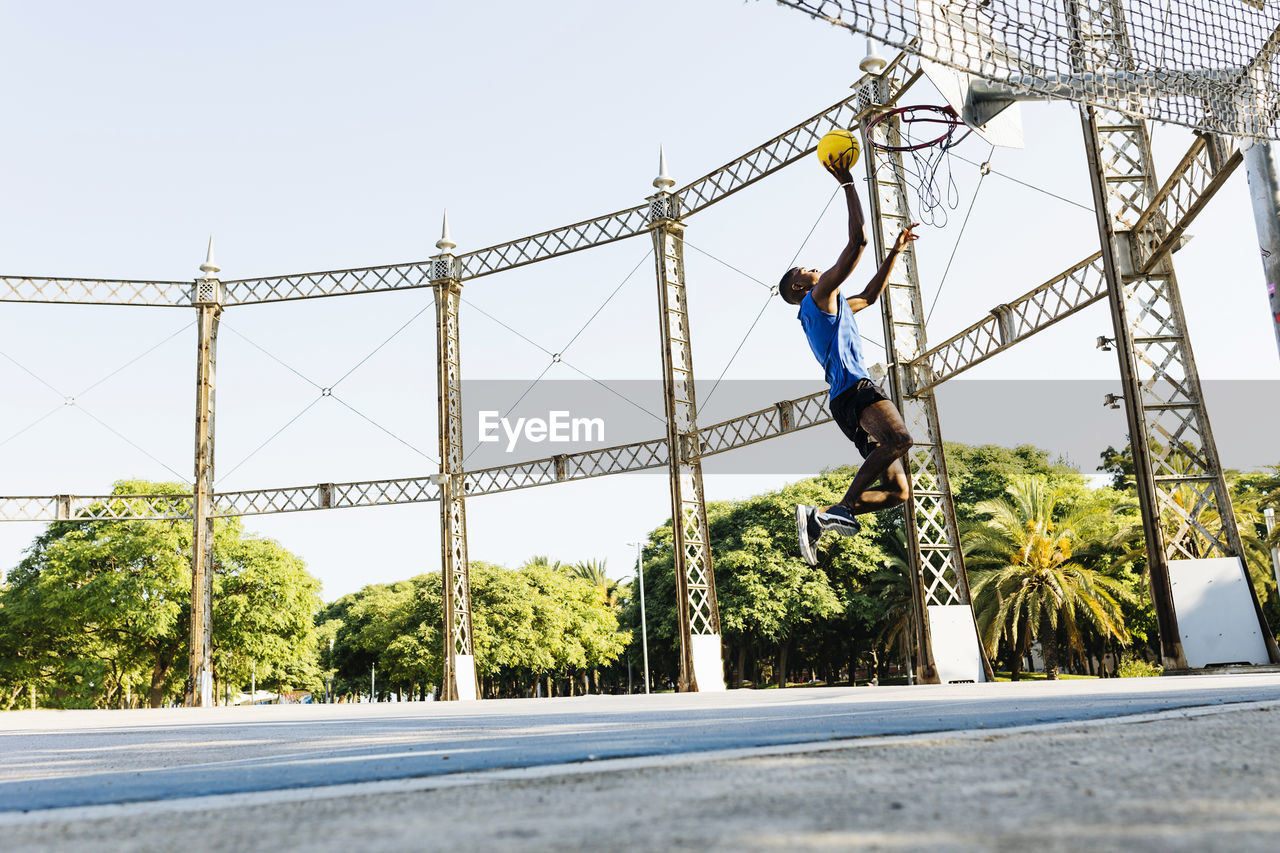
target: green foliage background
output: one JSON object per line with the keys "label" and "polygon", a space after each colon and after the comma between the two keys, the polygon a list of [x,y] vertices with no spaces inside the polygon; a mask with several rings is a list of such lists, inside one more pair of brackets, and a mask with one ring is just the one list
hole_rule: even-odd
{"label": "green foliage background", "polygon": [[[158,706],[181,698],[187,672],[191,531],[189,522],[93,522],[51,523],[0,585],[0,707],[72,708]],[[709,504],[708,512],[727,680],[731,687],[905,679],[910,621],[910,587],[901,510],[863,516],[864,528],[856,538],[823,537],[816,567],[801,560],[795,540],[795,504],[830,505],[842,496],[855,469],[839,468],[748,499]],[[1111,485],[1092,489],[1084,475],[1038,448],[946,445],[946,458],[977,599],[1010,587],[1020,521],[1009,502],[1033,484],[1054,497],[1029,527],[1062,552],[1056,557],[1108,612],[1102,621],[1081,610],[1050,619],[1021,620],[1016,637],[999,622],[1011,612],[996,599],[976,601],[993,663],[1017,673],[1032,638],[1051,651],[1065,671],[1096,671],[1103,657],[1124,663],[1121,673],[1149,673],[1157,636],[1145,578],[1145,554],[1128,453],[1107,448],[1098,468],[1111,476]],[[373,585],[322,606],[319,585],[300,559],[275,542],[246,533],[239,519],[215,525],[214,620],[215,691],[221,696],[247,689],[251,678],[270,691],[305,690],[343,700],[366,699],[375,669],[378,696],[427,697],[442,681],[442,590],[439,572]],[[477,560],[470,563],[474,648],[482,695],[527,696],[642,689],[641,619],[636,579],[612,580],[595,559],[567,565],[536,556],[514,570]],[[1268,554],[1280,535],[1266,533],[1263,512],[1280,504],[1279,467],[1251,473],[1227,472],[1251,578],[1273,633],[1280,624],[1280,601]],[[643,553],[651,681],[655,689],[671,689],[678,677],[678,653],[670,520],[650,531]],[[114,485],[113,494],[185,494],[180,484],[125,480]],[[983,584],[984,569],[1007,580]]]}

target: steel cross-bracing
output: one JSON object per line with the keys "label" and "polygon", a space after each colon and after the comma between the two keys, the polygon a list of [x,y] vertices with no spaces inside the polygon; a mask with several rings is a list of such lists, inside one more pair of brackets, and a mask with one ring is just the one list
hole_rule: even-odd
{"label": "steel cross-bracing", "polygon": [[[720,642],[720,628],[704,497],[701,462],[697,455],[696,400],[683,251],[683,226],[675,209],[676,199],[662,186],[664,179],[658,178],[659,192],[651,199],[654,221],[652,232],[655,251],[673,535],[674,568],[677,590],[677,613],[680,637],[680,691],[724,689]],[[716,666],[697,665],[712,660]]]}
{"label": "steel cross-bracing", "polygon": [[922,393],[1055,323],[1102,299],[1107,291],[1101,263],[1101,253],[1095,253],[1047,282],[1012,302],[997,306],[985,318],[913,359],[906,367],[908,393]]}
{"label": "steel cross-bracing", "polygon": [[[1173,560],[1244,556],[1237,525],[1205,407],[1169,249],[1194,211],[1189,207],[1173,222],[1164,212],[1167,205],[1179,213],[1173,182],[1157,185],[1147,124],[1129,114],[1086,107],[1081,113],[1112,317],[1147,552],[1150,582],[1165,668],[1184,671],[1188,666],[1175,609],[1169,563]],[[1072,3],[1081,68],[1122,71],[1130,66],[1130,49],[1121,4],[1116,0],[1081,0]],[[1273,662],[1279,662],[1247,572],[1244,578]],[[1193,145],[1190,163],[1200,153]]]}
{"label": "steel cross-bracing", "polygon": [[[914,443],[904,461],[911,479],[912,493],[905,508],[906,538],[911,572],[917,666],[923,681],[936,684],[941,678],[933,648],[931,608],[964,605],[973,637],[965,646],[974,648],[977,656],[967,680],[995,680],[973,620],[957,522],[946,468],[936,404],[931,390],[911,390],[908,366],[926,351],[925,317],[922,307],[915,253],[908,248],[894,266],[880,300],[886,347],[891,363],[889,373],[891,393]],[[862,128],[876,258],[885,258],[888,245],[900,231],[912,223],[903,174],[901,153],[872,147],[872,133],[881,144],[900,145],[896,116],[869,129],[865,121]]]}
{"label": "steel cross-bracing", "polygon": [[[994,307],[989,315],[951,338],[935,346],[911,363],[910,378],[913,390],[929,389],[1086,307],[1104,299],[1108,290],[1102,253],[1097,252],[1014,301]],[[1144,272],[1175,248],[1188,227],[1240,164],[1242,157],[1219,142],[1197,137],[1165,183],[1140,215],[1134,230],[1146,233],[1152,227],[1147,239],[1134,242],[1135,266]]]}
{"label": "steel cross-bracing", "polygon": [[96,279],[27,277],[18,276],[0,276],[0,302],[70,303],[108,305],[134,305],[168,307],[190,307],[196,300],[193,283],[189,282],[169,281],[131,281]]}
{"label": "steel cross-bracing", "polygon": [[93,496],[60,495],[46,496],[18,496],[0,497],[0,522],[23,521],[69,521],[190,520],[192,496],[188,495],[115,495]]}

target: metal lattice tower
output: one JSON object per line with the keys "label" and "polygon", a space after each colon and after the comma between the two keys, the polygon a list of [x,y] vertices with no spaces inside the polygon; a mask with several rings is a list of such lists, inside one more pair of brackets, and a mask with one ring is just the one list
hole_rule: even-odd
{"label": "metal lattice tower", "polygon": [[[1165,667],[1174,671],[1188,668],[1175,612],[1169,562],[1214,557],[1243,557],[1243,549],[1201,391],[1170,252],[1153,257],[1151,248],[1167,243],[1174,225],[1152,208],[1162,190],[1155,177],[1149,134],[1145,122],[1126,113],[1085,107],[1082,118],[1118,358],[1144,532],[1152,592]],[[1123,10],[1118,0],[1076,2],[1080,65],[1097,73],[1122,72],[1133,66]],[[1240,567],[1265,635],[1265,621],[1242,562]],[[1224,159],[1220,142],[1205,143],[1214,159]],[[1275,644],[1267,637],[1274,663]]]}
{"label": "metal lattice tower", "polygon": [[[895,265],[881,299],[886,351],[892,363],[888,369],[891,395],[914,442],[905,461],[912,484],[912,496],[904,508],[905,533],[911,571],[917,668],[924,683],[938,683],[943,677],[936,664],[930,618],[931,608],[959,606],[966,612],[981,664],[965,677],[950,680],[995,680],[981,647],[969,607],[970,599],[954,506],[945,461],[937,409],[932,390],[912,388],[909,367],[928,350],[915,254],[908,246]],[[883,259],[895,235],[913,222],[902,174],[902,154],[866,145],[868,129],[863,127],[865,166],[870,189],[869,200],[876,258]],[[883,143],[897,144],[897,118],[880,122],[874,129]]]}
{"label": "metal lattice tower", "polygon": [[684,224],[680,220],[680,200],[669,192],[674,183],[667,175],[665,156],[660,158],[660,176],[653,182],[659,192],[649,199],[656,264],[672,516],[674,568],[677,590],[677,608],[680,642],[680,691],[724,690],[719,621],[704,496],[696,415],[697,411],[683,249]]}
{"label": "metal lattice tower", "polygon": [[441,238],[436,245],[442,253],[431,260],[436,311],[437,373],[439,406],[440,498],[444,648],[443,680],[441,698],[447,700],[469,700],[478,698],[473,644],[465,506],[462,387],[461,382],[459,309],[461,293],[457,260],[451,253],[455,246],[450,239],[446,217]]}
{"label": "metal lattice tower", "polygon": [[210,238],[206,262],[200,267],[204,275],[193,282],[191,300],[197,311],[197,351],[195,443],[192,512],[193,531],[192,552],[192,581],[189,671],[185,702],[190,707],[209,707],[212,703],[212,616],[214,557],[214,426],[217,334],[221,311],[222,288],[213,254],[213,242]]}

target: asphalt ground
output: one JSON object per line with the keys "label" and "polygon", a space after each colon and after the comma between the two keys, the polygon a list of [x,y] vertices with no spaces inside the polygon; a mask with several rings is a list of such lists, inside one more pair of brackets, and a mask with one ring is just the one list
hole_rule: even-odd
{"label": "asphalt ground", "polygon": [[268,706],[187,710],[16,713],[0,721],[0,811],[43,809],[342,784],[645,755],[670,755],[701,751],[1102,718],[1183,707],[1280,698],[1280,674],[1062,681],[878,688],[820,688],[655,696],[606,696],[451,703]]}

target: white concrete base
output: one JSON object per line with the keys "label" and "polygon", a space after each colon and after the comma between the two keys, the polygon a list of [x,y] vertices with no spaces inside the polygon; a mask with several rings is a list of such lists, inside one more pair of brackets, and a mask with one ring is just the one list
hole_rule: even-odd
{"label": "white concrete base", "polygon": [[927,607],[933,656],[941,684],[970,681],[981,682],[986,680],[976,631],[970,607],[966,605],[931,605]]}
{"label": "white concrete base", "polygon": [[720,635],[691,635],[691,646],[694,674],[699,692],[722,692],[726,690],[723,668],[721,639]]}
{"label": "white concrete base", "polygon": [[456,682],[458,701],[473,701],[478,698],[476,682],[475,659],[473,655],[455,655],[454,662],[454,669]]}
{"label": "white concrete base", "polygon": [[1169,561],[1169,569],[1174,605],[1180,637],[1188,665],[1193,668],[1232,663],[1266,664],[1271,662],[1247,585],[1247,575],[1238,557]]}

